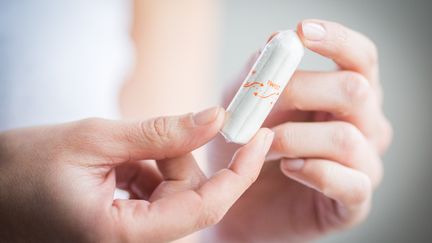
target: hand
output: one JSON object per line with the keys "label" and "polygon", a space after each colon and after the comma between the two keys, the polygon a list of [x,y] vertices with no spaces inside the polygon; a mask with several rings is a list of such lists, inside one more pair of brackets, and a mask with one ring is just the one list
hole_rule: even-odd
{"label": "hand", "polygon": [[[209,179],[204,176],[190,152],[200,146],[206,143],[217,134],[224,120],[224,113],[222,108],[214,108],[194,115],[190,114],[178,117],[162,117],[142,122],[125,122],[96,119],[90,119],[61,125],[14,130],[0,134],[0,242],[88,242],[152,242],[169,241],[218,222],[232,204],[251,184],[256,178],[261,168],[266,153],[272,143],[273,133],[267,129],[261,129],[251,142],[238,150],[228,168],[219,171]],[[130,192],[133,197],[129,200],[113,200],[113,195],[116,185]],[[152,159],[156,160],[157,167],[153,167],[150,162],[141,160]]]}
{"label": "hand", "polygon": [[[320,20],[304,20],[298,26],[298,32],[306,48],[333,60],[341,70],[325,72],[297,71],[263,126],[272,127],[275,137],[266,163],[256,183],[240,198],[222,221],[214,229],[219,240],[226,242],[296,242],[310,240],[335,230],[340,230],[357,224],[365,218],[369,210],[373,190],[380,182],[382,175],[382,164],[379,156],[387,149],[391,139],[391,128],[381,110],[382,96],[378,74],[378,60],[376,47],[368,38],[339,24]],[[225,146],[225,157],[234,147]],[[223,143],[219,141],[215,145],[220,149]]]}

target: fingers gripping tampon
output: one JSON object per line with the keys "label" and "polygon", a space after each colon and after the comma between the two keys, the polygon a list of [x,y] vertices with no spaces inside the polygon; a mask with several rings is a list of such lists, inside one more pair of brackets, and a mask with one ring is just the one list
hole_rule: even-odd
{"label": "fingers gripping tampon", "polygon": [[273,37],[266,45],[239,89],[235,96],[226,110],[227,114],[225,122],[221,132],[227,141],[240,144],[245,144],[253,137],[261,126],[289,81],[294,72],[298,66],[304,54],[304,49],[301,41],[295,31],[290,30],[280,32]]}

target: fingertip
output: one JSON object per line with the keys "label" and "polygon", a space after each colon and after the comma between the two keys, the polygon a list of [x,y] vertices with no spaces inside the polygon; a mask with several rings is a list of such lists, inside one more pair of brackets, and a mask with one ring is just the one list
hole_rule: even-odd
{"label": "fingertip", "polygon": [[321,21],[316,19],[303,19],[297,23],[297,33],[302,40],[305,40],[304,31],[304,26],[308,23],[321,23]]}
{"label": "fingertip", "polygon": [[216,124],[218,124],[220,129],[222,128],[222,126],[224,123],[226,116],[226,112],[224,108],[219,106],[218,107],[218,111],[216,120]]}
{"label": "fingertip", "polygon": [[307,21],[302,21],[301,26],[301,30],[303,42],[306,44],[309,42],[313,43],[314,42],[318,42],[322,41],[326,38],[327,32],[325,27],[322,22],[314,20],[313,21],[309,20],[305,20]]}
{"label": "fingertip", "polygon": [[266,155],[272,143],[274,135],[273,131],[267,128],[261,128],[257,133],[251,140],[251,141],[237,150],[230,165],[232,169],[237,171],[244,170],[241,168],[245,167],[244,171],[259,171],[265,159],[265,155]]}
{"label": "fingertip", "polygon": [[198,136],[204,136],[209,134],[213,134],[210,136],[215,136],[222,129],[226,119],[226,113],[225,109],[219,106],[215,106],[207,110],[213,110],[214,114],[213,119],[209,122],[203,125],[197,127],[195,128],[199,128],[196,131]]}
{"label": "fingertip", "polygon": [[297,33],[302,40],[303,38],[301,37],[303,37],[302,22],[304,21],[301,21],[297,23],[297,27],[296,30],[297,28]]}
{"label": "fingertip", "polygon": [[263,149],[265,154],[267,154],[272,144],[274,137],[274,131],[270,129],[266,128],[263,128],[263,130],[265,133],[264,143],[264,147]]}
{"label": "fingertip", "polygon": [[258,144],[255,146],[261,147],[264,154],[268,154],[267,153],[269,150],[273,141],[274,136],[274,132],[271,129],[267,128],[260,128],[257,133],[253,138],[248,144],[253,144],[251,143]]}
{"label": "fingertip", "polygon": [[267,136],[268,136],[272,137],[274,134],[273,130],[263,127],[265,128],[260,128],[254,138],[259,138],[257,137],[263,138],[267,138]]}
{"label": "fingertip", "polygon": [[193,127],[196,131],[202,135],[212,133],[216,134],[222,129],[226,116],[226,114],[225,109],[219,106],[216,106],[209,108],[196,113],[193,113],[191,116],[194,124]]}
{"label": "fingertip", "polygon": [[196,126],[202,126],[212,124],[216,122],[218,120],[220,120],[221,113],[221,107],[217,106],[209,108],[193,114],[192,117]]}

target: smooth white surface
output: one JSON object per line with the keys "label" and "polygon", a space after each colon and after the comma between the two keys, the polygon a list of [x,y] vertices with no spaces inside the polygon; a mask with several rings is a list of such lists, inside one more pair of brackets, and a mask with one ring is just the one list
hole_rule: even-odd
{"label": "smooth white surface", "polygon": [[253,137],[261,126],[293,74],[300,62],[304,54],[304,48],[299,38],[295,32],[290,30],[280,32],[266,45],[240,88],[227,109],[227,118],[221,132],[228,142],[232,142],[240,144],[245,144]]}

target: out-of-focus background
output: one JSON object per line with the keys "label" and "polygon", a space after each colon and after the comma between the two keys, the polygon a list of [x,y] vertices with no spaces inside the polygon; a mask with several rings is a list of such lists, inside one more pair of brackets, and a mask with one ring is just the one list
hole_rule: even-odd
{"label": "out-of-focus background", "polygon": [[[430,125],[432,118],[432,47],[432,2],[427,0],[320,0],[185,0],[181,1],[143,0],[40,0],[36,1],[0,0],[0,130],[23,126],[55,123],[95,116],[110,118],[117,117],[118,94],[131,68],[135,78],[123,93],[123,116],[143,117],[196,110],[214,104],[227,85],[236,78],[251,54],[264,45],[270,34],[276,30],[295,28],[299,21],[306,18],[316,18],[336,21],[363,33],[377,44],[380,56],[381,80],[385,94],[385,112],[394,126],[394,141],[384,159],[385,177],[375,196],[371,213],[366,222],[354,229],[329,236],[319,242],[432,242],[432,130]],[[300,67],[304,69],[327,70],[336,68],[331,62],[308,51]],[[207,69],[214,68],[213,53],[218,53],[216,76],[208,74]],[[139,17],[134,25],[135,29],[131,30],[132,13]],[[214,80],[214,88],[208,96],[205,90]],[[130,32],[140,48],[133,48]],[[220,26],[220,36],[216,36],[214,26]],[[218,50],[213,48],[219,39]],[[134,56],[137,64],[133,67]]]}
{"label": "out-of-focus background", "polygon": [[[336,21],[361,32],[370,37],[377,44],[380,56],[381,78],[385,94],[385,111],[394,126],[394,142],[385,157],[385,177],[375,196],[371,213],[366,222],[352,230],[330,236],[321,242],[432,242],[432,130],[431,126],[432,114],[432,47],[432,32],[431,21],[432,3],[428,1],[407,1],[383,0],[379,1],[339,0],[316,1],[310,0],[224,0],[222,8],[222,33],[217,76],[217,89],[222,90],[225,84],[235,78],[252,52],[264,44],[269,34],[276,30],[291,28],[295,28],[298,21],[307,18],[316,18]],[[300,68],[325,70],[335,68],[332,63],[308,51]]]}

